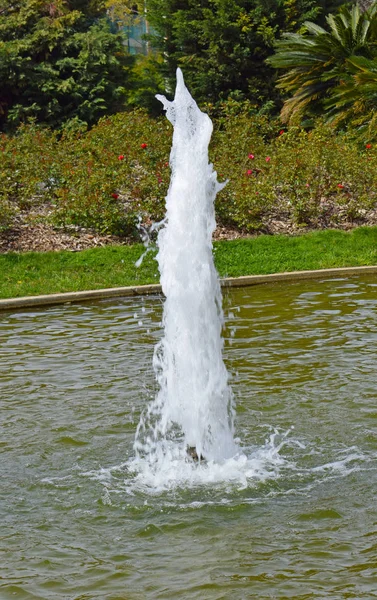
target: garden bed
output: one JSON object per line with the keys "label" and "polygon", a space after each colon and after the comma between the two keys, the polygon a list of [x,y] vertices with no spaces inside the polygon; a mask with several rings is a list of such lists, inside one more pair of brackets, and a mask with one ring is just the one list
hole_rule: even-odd
{"label": "garden bed", "polygon": [[[32,124],[22,126],[12,138],[3,134],[0,138],[0,252],[18,251],[71,250],[75,251],[112,244],[128,244],[139,240],[137,224],[148,226],[163,219],[170,175],[171,128],[165,118],[154,120],[140,110],[129,113],[121,113],[102,120],[87,133],[62,136]],[[218,227],[214,239],[231,239],[261,234],[294,234],[321,229],[351,229],[356,226],[377,224],[377,146],[355,137],[352,131],[335,134],[331,127],[319,123],[310,131],[294,127],[281,129],[279,122],[240,109],[239,113],[224,112],[214,119],[214,134],[210,146],[210,159],[216,168],[218,180],[228,184],[217,194],[215,205]]]}
{"label": "garden bed", "polygon": [[[76,226],[58,227],[42,221],[46,215],[46,210],[42,213],[34,212],[31,219],[29,213],[20,213],[14,225],[9,229],[0,233],[0,253],[15,252],[27,252],[31,251],[40,252],[68,250],[74,252],[111,245],[129,245],[140,241],[140,236],[120,236],[108,234],[101,234],[93,229]],[[337,207],[333,201],[322,201],[322,216],[306,226],[300,225],[293,221],[288,211],[277,212],[267,215],[263,218],[259,232],[253,233],[234,227],[218,225],[213,236],[213,240],[231,240],[256,236],[262,233],[273,235],[277,234],[300,235],[306,232],[324,229],[338,229],[347,231],[363,225],[370,226],[377,225],[377,210],[366,210],[360,209],[358,218],[351,220],[344,209]],[[146,223],[146,228],[151,223]]]}

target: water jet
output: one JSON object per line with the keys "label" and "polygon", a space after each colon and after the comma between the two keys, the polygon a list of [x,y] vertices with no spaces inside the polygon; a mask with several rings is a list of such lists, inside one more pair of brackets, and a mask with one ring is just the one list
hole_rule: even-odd
{"label": "water jet", "polygon": [[217,461],[229,458],[236,454],[237,448],[233,438],[233,397],[222,355],[223,345],[221,334],[223,318],[221,289],[212,254],[212,234],[215,228],[214,202],[216,194],[226,184],[217,182],[217,175],[208,159],[208,148],[212,131],[212,123],[208,116],[201,112],[185,86],[182,73],[178,68],[175,98],[171,102],[162,96],[156,96],[163,104],[167,117],[174,127],[172,148],[170,157],[171,181],[166,200],[165,226],[159,231],[157,257],[162,288],[165,298],[163,317],[164,336],[157,345],[154,356],[154,367],[159,387],[157,395],[143,416],[137,431],[135,446],[136,453],[154,465],[178,450],[193,449],[189,455]]}

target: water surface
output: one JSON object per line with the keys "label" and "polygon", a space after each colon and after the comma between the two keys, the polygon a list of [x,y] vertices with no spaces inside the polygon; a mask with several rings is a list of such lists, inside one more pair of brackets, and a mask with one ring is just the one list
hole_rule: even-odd
{"label": "water surface", "polygon": [[1,409],[0,466],[0,599],[36,599],[177,600],[349,598],[377,598],[377,443],[376,422],[377,285],[373,276],[346,279],[274,284],[225,291],[226,329],[224,354],[237,404],[236,432],[246,456],[251,457],[256,471],[246,470],[243,479],[228,472],[223,481],[211,482],[211,469],[205,466],[201,483],[153,488],[136,479],[129,461],[140,412],[156,392],[152,364],[153,346],[161,336],[162,300],[158,297],[104,301],[96,304],[70,305],[0,314],[0,403]]}

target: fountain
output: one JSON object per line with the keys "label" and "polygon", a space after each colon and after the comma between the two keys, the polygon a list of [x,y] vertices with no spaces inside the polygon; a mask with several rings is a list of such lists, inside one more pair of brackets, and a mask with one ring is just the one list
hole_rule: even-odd
{"label": "fountain", "polygon": [[[158,257],[165,300],[162,317],[160,296],[4,312],[0,321],[1,345],[0,405],[2,418],[0,514],[2,547],[1,598],[99,598],[160,599],[175,598],[217,600],[224,598],[375,598],[377,542],[375,496],[377,475],[376,420],[377,285],[374,276],[297,282],[228,290],[226,324],[235,334],[225,351],[240,418],[236,426],[243,445],[233,435],[233,400],[223,359],[221,292],[211,254],[211,236],[214,226],[213,201],[219,186],[206,154],[212,125],[190,97],[179,71],[175,102],[162,101],[175,128],[171,159],[172,179],[167,200],[166,227],[160,232]],[[142,413],[147,393],[153,397],[138,426],[135,442],[135,415]],[[297,432],[288,439],[276,431],[288,431],[294,422]],[[155,395],[151,358],[156,340],[153,362],[159,391]],[[187,454],[187,447],[196,449],[198,463]]]}
{"label": "fountain", "polygon": [[163,316],[164,336],[155,348],[154,367],[159,387],[158,394],[141,420],[136,436],[135,449],[138,454],[146,456],[150,464],[165,460],[166,456],[178,453],[186,458],[187,447],[190,456],[201,460],[204,456],[207,461],[221,461],[234,455],[237,450],[233,437],[233,402],[226,369],[222,357],[223,341],[221,335],[223,320],[221,289],[212,254],[212,234],[215,228],[214,201],[216,193],[226,185],[217,182],[216,173],[208,160],[208,147],[212,131],[212,124],[209,116],[201,112],[185,86],[182,73],[178,68],[175,100],[171,102],[158,95],[174,128],[170,164],[172,173],[170,186],[166,200],[166,215],[165,226],[158,234],[158,261],[165,301]]}

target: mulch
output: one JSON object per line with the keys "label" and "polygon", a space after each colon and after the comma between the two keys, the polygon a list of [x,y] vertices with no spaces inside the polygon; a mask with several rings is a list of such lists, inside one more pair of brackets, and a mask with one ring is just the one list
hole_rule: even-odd
{"label": "mulch", "polygon": [[[128,245],[136,242],[135,238],[129,238],[112,235],[101,235],[94,231],[74,226],[67,228],[58,228],[46,223],[36,221],[20,215],[17,221],[12,228],[0,233],[0,253],[33,251],[40,252],[64,250],[74,252],[96,247],[103,247],[107,245]],[[359,211],[357,218],[351,220],[347,214],[332,203],[327,202],[319,218],[308,226],[303,227],[294,222],[288,211],[272,214],[265,217],[259,233],[298,235],[304,232],[327,228],[349,230],[361,225],[377,225],[377,210]],[[218,226],[213,236],[215,240],[228,240],[256,236],[233,227]]]}
{"label": "mulch", "polygon": [[43,224],[36,224],[32,225],[19,225],[0,233],[0,253],[33,251],[40,252],[65,250],[74,252],[95,247],[102,247],[108,245],[131,243],[129,239],[111,235],[100,235],[94,232],[83,229],[78,229],[73,231],[57,229],[49,225]]}

